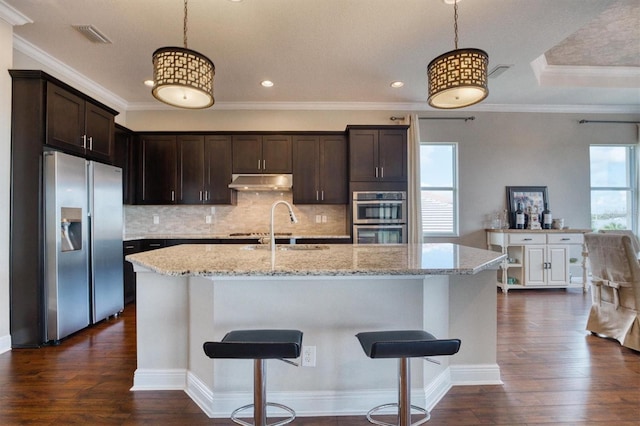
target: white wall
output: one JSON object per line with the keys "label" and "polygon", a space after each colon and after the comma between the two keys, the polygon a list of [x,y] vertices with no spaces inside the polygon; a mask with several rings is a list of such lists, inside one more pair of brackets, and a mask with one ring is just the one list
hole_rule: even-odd
{"label": "white wall", "polygon": [[9,202],[10,198],[11,118],[11,78],[7,71],[12,65],[12,52],[13,30],[11,25],[0,19],[0,95],[0,144],[0,353],[10,349],[10,323],[9,294],[9,246],[10,212]]}

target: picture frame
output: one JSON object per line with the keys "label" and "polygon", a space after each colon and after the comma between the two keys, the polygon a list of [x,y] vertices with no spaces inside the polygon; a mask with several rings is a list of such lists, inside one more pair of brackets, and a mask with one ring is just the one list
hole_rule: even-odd
{"label": "picture frame", "polygon": [[540,214],[543,212],[545,204],[548,202],[548,192],[546,186],[507,186],[506,188],[509,217],[509,224],[511,229],[515,229],[515,213],[518,207],[518,203],[522,203],[525,213],[529,207],[537,207]]}

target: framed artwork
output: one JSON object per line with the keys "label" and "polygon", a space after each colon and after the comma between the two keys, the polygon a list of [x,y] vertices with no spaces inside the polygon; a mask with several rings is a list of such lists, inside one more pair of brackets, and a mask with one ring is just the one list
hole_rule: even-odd
{"label": "framed artwork", "polygon": [[542,213],[544,209],[544,205],[548,202],[547,187],[545,186],[506,186],[507,198],[507,202],[509,213],[510,228],[515,228],[515,213],[519,203],[522,203],[525,213],[531,207],[532,211],[535,207],[539,213]]}

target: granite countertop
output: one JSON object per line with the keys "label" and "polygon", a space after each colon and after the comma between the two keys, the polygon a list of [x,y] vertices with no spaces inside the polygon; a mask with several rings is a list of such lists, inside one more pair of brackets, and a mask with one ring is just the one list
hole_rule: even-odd
{"label": "granite countertop", "polygon": [[[123,236],[123,241],[129,241],[149,239],[227,239],[231,240],[236,239],[258,239],[262,237],[269,237],[268,233],[264,233],[264,235],[259,235],[256,233],[247,233],[246,235],[230,234],[145,234],[141,235],[137,234]],[[349,239],[350,235],[306,235],[296,234],[286,235],[276,233],[276,237],[278,240],[283,239]]]}
{"label": "granite countertop", "polygon": [[[452,244],[351,245],[347,244],[278,246],[273,266],[269,245],[259,246],[212,244],[185,244],[126,256],[127,261],[160,274],[174,276],[342,276],[365,275],[471,275],[498,265],[507,256],[496,252]],[[319,247],[323,249],[307,249]]]}
{"label": "granite countertop", "polygon": [[590,229],[573,229],[569,228],[557,229],[542,229],[538,230],[530,229],[492,229],[488,228],[484,230],[488,232],[507,233],[587,233],[594,232]]}

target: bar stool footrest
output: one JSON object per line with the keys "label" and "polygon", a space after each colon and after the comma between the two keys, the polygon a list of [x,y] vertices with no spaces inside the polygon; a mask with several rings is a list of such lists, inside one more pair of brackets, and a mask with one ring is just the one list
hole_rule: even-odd
{"label": "bar stool footrest", "polygon": [[[290,416],[283,420],[277,422],[266,424],[266,426],[281,426],[292,422],[296,418],[296,414],[294,410],[287,406],[281,404],[268,402],[264,405],[282,409],[290,414]],[[231,420],[237,424],[244,426],[253,426],[254,424],[246,422],[236,417],[241,412],[254,407],[254,404],[249,404],[238,408],[232,412],[231,416]],[[257,426],[261,426],[259,425],[254,425]]]}
{"label": "bar stool footrest", "polygon": [[[368,411],[366,418],[370,423],[382,426],[397,426],[396,424],[392,424],[388,423],[378,420],[372,418],[373,415],[377,415],[376,412],[391,407],[399,407],[399,403],[387,403],[375,407]],[[417,406],[411,405],[411,409],[418,411],[426,416],[410,425],[412,426],[417,426],[429,421],[430,417],[430,413],[425,409]]]}

